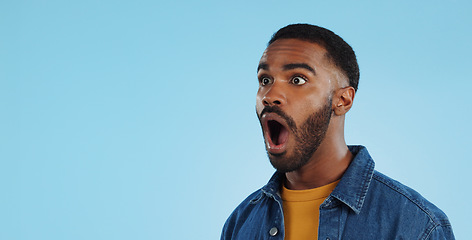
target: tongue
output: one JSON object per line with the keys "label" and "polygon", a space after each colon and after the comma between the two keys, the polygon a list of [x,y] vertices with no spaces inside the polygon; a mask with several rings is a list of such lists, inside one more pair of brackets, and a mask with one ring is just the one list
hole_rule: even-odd
{"label": "tongue", "polygon": [[285,143],[287,140],[288,136],[288,132],[286,128],[285,127],[281,127],[277,141],[276,145],[281,145]]}

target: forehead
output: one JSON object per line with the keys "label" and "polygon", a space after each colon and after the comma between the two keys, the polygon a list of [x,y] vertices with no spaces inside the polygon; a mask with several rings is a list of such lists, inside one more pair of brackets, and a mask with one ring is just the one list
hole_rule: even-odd
{"label": "forehead", "polygon": [[327,53],[326,49],[319,44],[301,40],[295,39],[279,39],[270,45],[264,52],[261,58],[260,63],[275,63],[279,62],[282,64],[297,62],[307,63],[310,65],[315,65],[319,67],[320,64],[328,64]]}

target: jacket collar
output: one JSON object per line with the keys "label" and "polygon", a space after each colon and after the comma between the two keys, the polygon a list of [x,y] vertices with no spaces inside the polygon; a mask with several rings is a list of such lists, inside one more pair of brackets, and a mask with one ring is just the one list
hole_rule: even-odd
{"label": "jacket collar", "polygon": [[355,157],[354,157],[345,173],[336,187],[330,195],[320,207],[329,207],[332,203],[332,198],[335,198],[349,207],[357,214],[359,213],[362,207],[373,176],[375,163],[374,162],[367,150],[364,146],[349,146],[349,149]]}
{"label": "jacket collar", "polygon": [[278,172],[275,172],[269,181],[261,190],[263,193],[269,197],[273,197],[275,200],[279,200],[277,199],[280,198],[280,190],[283,183],[285,179],[285,174],[277,171]]}
{"label": "jacket collar", "polygon": [[[352,209],[357,214],[359,213],[363,205],[374,171],[374,162],[367,150],[364,146],[348,146],[354,157],[345,173],[336,187],[330,195],[321,206],[323,208],[328,208],[336,204],[333,198],[343,203]],[[276,200],[280,200],[279,191],[285,179],[285,175],[279,172],[275,172],[269,181],[261,190],[266,196],[274,198]],[[254,201],[263,196],[262,195],[258,195],[253,201]]]}

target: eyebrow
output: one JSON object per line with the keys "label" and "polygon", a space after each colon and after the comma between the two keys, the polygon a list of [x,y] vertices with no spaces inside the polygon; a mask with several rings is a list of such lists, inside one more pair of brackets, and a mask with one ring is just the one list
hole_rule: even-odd
{"label": "eyebrow", "polygon": [[[306,63],[290,63],[292,64],[287,64],[283,66],[283,70],[285,71],[301,68],[305,69],[311,72],[315,75],[316,75],[316,71]],[[268,64],[263,62],[258,65],[257,70],[258,71],[262,69],[263,70],[269,70],[269,66]]]}
{"label": "eyebrow", "polygon": [[316,73],[314,69],[307,64],[305,63],[293,63],[291,64],[287,64],[283,66],[283,70],[285,70],[285,71],[294,69],[301,68],[311,71],[315,76],[316,74]]}
{"label": "eyebrow", "polygon": [[260,63],[257,68],[257,72],[262,69],[263,70],[268,70],[269,68],[268,64],[264,63]]}

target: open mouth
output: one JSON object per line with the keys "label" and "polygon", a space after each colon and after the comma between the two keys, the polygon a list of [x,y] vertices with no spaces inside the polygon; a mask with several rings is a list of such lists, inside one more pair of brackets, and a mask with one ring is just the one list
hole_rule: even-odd
{"label": "open mouth", "polygon": [[262,116],[261,120],[263,125],[264,135],[266,143],[266,147],[269,153],[274,154],[281,154],[285,152],[286,147],[289,137],[289,129],[284,119],[278,115],[274,113],[267,113]]}
{"label": "open mouth", "polygon": [[288,130],[280,123],[275,120],[269,120],[267,123],[270,139],[273,144],[273,145],[278,146],[285,144],[287,140],[288,136]]}

